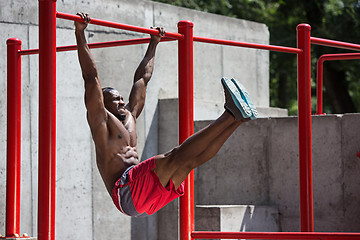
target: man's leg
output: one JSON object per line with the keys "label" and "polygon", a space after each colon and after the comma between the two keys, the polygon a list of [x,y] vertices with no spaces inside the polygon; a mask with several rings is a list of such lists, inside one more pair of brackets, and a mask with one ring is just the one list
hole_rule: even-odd
{"label": "man's leg", "polygon": [[[155,160],[156,166],[155,171],[161,183],[165,188],[171,178],[176,189],[183,182],[191,170],[199,166],[209,160],[218,152],[221,147],[230,136],[242,122],[250,119],[246,118],[241,118],[240,107],[236,107],[233,100],[239,97],[231,97],[235,92],[229,89],[228,84],[233,84],[230,82],[226,83],[223,83],[225,91],[226,100],[225,107],[227,110],[216,120],[208,126],[191,136],[178,147],[163,155],[156,156]],[[236,121],[233,115],[238,116]],[[234,84],[229,87],[234,89]]]}
{"label": "man's leg", "polygon": [[156,158],[156,167],[155,171],[159,178],[162,185],[165,187],[171,178],[174,184],[175,188],[178,188],[183,181],[184,181],[191,170],[199,166],[212,158],[219,150],[224,143],[242,122],[240,121],[235,121],[233,116],[226,111],[218,118],[218,119],[203,129],[197,132],[186,140],[178,147],[166,154],[160,155]]}

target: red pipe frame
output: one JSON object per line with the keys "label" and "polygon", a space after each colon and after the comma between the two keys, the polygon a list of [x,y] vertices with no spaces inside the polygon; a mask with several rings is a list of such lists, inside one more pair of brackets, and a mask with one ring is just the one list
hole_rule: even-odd
{"label": "red pipe frame", "polygon": [[[119,29],[132,31],[144,33],[148,34],[157,35],[159,34],[158,30],[154,29],[144,28],[131,25],[117,23],[115,22],[101,20],[99,19],[91,18],[91,19],[90,23],[96,25]],[[58,12],[56,14],[56,18],[60,18],[68,20],[79,21],[83,21],[81,17],[77,15],[70,14]],[[183,36],[181,34],[177,33],[165,32],[165,36],[171,37],[177,39],[181,39]]]}
{"label": "red pipe frame", "polygon": [[233,239],[298,239],[317,240],[321,239],[326,240],[339,240],[356,239],[360,239],[360,233],[337,233],[339,232],[332,233],[310,232],[304,233],[306,232],[214,232],[197,231],[192,233],[193,239],[197,238],[199,239],[210,238]]}
{"label": "red pipe frame", "polygon": [[[136,39],[122,40],[105,42],[91,43],[88,44],[89,48],[92,49],[103,48],[121,46],[131,45],[148,43],[150,40],[150,38],[139,38],[141,39]],[[61,46],[56,48],[56,52],[60,52],[71,51],[77,50],[77,45],[71,45],[67,46]],[[26,55],[39,54],[39,49],[27,49],[29,50],[25,50],[19,51],[20,56],[21,55]],[[174,41],[174,39],[172,38],[166,37],[162,37],[161,40],[163,42],[170,41]]]}
{"label": "red pipe frame", "polygon": [[[178,31],[185,37],[178,42],[178,49],[179,67],[178,71],[179,77],[179,87],[178,91],[179,93],[179,142],[180,144],[193,134],[194,130],[193,117],[193,23],[188,21],[180,21],[178,24]],[[194,229],[194,171],[191,172],[185,181],[184,195],[180,198],[179,203],[180,208],[179,213],[179,222],[180,240],[191,240],[191,233]]]}
{"label": "red pipe frame", "polygon": [[311,43],[317,45],[332,47],[340,48],[345,49],[351,50],[360,51],[360,45],[356,44],[343,42],[339,41],[325,39],[313,37],[311,37]]}
{"label": "red pipe frame", "polygon": [[39,0],[39,145],[38,156],[39,160],[38,169],[38,240],[55,240],[55,213],[56,161],[55,157],[56,151],[56,61],[56,0]]}
{"label": "red pipe frame", "polygon": [[21,57],[17,54],[21,49],[21,41],[16,38],[7,39],[7,117],[7,159],[6,188],[6,237],[15,237],[15,234],[19,234],[20,228],[20,197],[21,175]]}
{"label": "red pipe frame", "polygon": [[323,110],[323,65],[324,61],[345,60],[351,60],[360,59],[360,53],[347,53],[345,54],[327,54],[323,55],[318,59],[317,66],[317,85],[316,83],[317,89],[317,112],[316,114],[320,115],[324,115]]}
{"label": "red pipe frame", "polygon": [[310,39],[311,27],[307,24],[301,24],[297,26],[297,45],[299,49],[302,49],[302,53],[298,54],[298,124],[299,146],[299,169],[300,207],[300,227],[302,232],[311,232],[314,230],[313,217],[313,194],[312,171],[312,149],[311,126],[311,44]]}
{"label": "red pipe frame", "polygon": [[[360,239],[360,233],[303,233],[313,231],[312,180],[311,134],[310,49],[310,43],[356,50],[360,50],[360,45],[318,38],[310,37],[310,26],[306,24],[301,24],[297,27],[298,35],[298,48],[246,43],[208,38],[193,37],[192,32],[193,24],[188,21],[181,21],[178,25],[179,33],[167,33],[165,35],[179,40],[179,142],[181,143],[193,133],[193,50],[193,41],[269,50],[298,54],[298,90],[299,120],[299,151],[300,173],[300,203],[301,233],[273,233],[239,232],[235,233],[227,232],[194,232],[193,171],[186,181],[185,195],[180,200],[180,240],[188,240],[196,238],[220,238],[287,239],[337,239]],[[8,57],[15,59],[8,62],[8,79],[20,80],[20,56],[40,53],[39,62],[40,100],[39,117],[39,175],[38,236],[39,240],[48,239],[54,239],[55,229],[55,135],[56,71],[56,52],[76,50],[76,45],[60,47],[56,48],[56,17],[70,20],[81,21],[80,16],[62,13],[56,13],[56,0],[39,0],[39,49],[25,50],[21,51],[21,47],[11,50],[14,54],[8,54]],[[9,185],[17,183],[7,191],[16,190],[15,204],[7,204],[7,214],[12,217],[6,218],[7,230],[7,236],[19,232],[19,211],[20,187],[18,178],[19,174],[15,173],[17,179],[8,181]],[[13,122],[17,122],[16,131],[11,132],[13,136],[8,136],[8,145],[16,137],[15,147],[8,147],[8,155],[15,153],[17,159],[14,166],[7,168],[19,172],[20,166],[20,109],[13,107],[17,109],[7,115],[19,121],[8,119],[8,130]],[[95,19],[92,19],[92,24],[151,34],[157,34],[156,30],[149,29]],[[149,42],[148,38],[89,44],[90,48],[109,47],[144,43]],[[18,101],[16,106],[20,105],[19,100],[12,100],[14,92],[9,91],[15,89],[19,97],[19,85],[13,88],[8,85],[8,102]],[[16,206],[14,211],[8,210],[8,206]],[[8,52],[12,44],[9,38]],[[12,226],[9,219],[15,220]],[[163,41],[170,41],[168,37]]]}
{"label": "red pipe frame", "polygon": [[301,53],[301,50],[297,48],[286,47],[280,46],[271,45],[259,44],[250,43],[233,41],[227,40],[223,40],[210,38],[198,37],[194,37],[194,41],[206,43],[218,44],[232,46],[242,47],[249,48],[253,48],[267,50],[282,52],[289,53],[293,53],[297,54]]}

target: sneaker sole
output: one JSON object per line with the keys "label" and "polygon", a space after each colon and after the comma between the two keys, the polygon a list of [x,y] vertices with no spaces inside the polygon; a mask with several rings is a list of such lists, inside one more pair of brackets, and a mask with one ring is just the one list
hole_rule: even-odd
{"label": "sneaker sole", "polygon": [[238,110],[239,108],[239,110],[241,114],[244,119],[248,118],[252,116],[252,114],[251,110],[246,102],[242,99],[241,94],[237,87],[236,86],[231,80],[224,78],[222,78],[221,81],[224,88],[225,89],[229,92],[233,102],[235,105]]}
{"label": "sneaker sole", "polygon": [[251,110],[252,113],[250,117],[253,120],[257,118],[258,117],[258,113],[256,108],[251,99],[249,94],[243,85],[239,83],[233,78],[230,80],[233,82],[240,92],[242,97],[244,100],[248,105]]}

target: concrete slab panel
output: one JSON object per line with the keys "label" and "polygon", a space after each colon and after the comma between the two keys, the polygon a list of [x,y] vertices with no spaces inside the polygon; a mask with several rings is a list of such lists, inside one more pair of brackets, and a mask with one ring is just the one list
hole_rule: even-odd
{"label": "concrete slab panel", "polygon": [[[196,208],[195,229],[198,231],[220,231],[221,227],[221,207],[217,207],[214,205],[197,205]],[[230,206],[228,205],[223,205],[226,206]]]}
{"label": "concrete slab panel", "polygon": [[[31,161],[32,169],[31,173],[32,191],[32,212],[33,210],[32,223],[33,221],[32,227],[33,235],[36,236],[37,234],[37,229],[38,195],[38,136],[39,128],[38,129],[39,122],[38,120],[39,110],[39,56],[38,55],[28,55],[29,61],[29,80],[30,86],[29,90],[31,97],[30,105],[31,119],[30,125],[31,141]],[[39,47],[38,40],[38,26],[29,26],[28,40],[29,44],[29,49],[35,49]]]}
{"label": "concrete slab panel", "polygon": [[[314,226],[316,231],[334,231],[342,229],[340,220],[335,226],[328,227],[330,226],[329,222],[333,222],[336,219],[341,219],[343,216],[343,194],[342,190],[343,186],[342,175],[343,169],[341,155],[341,117],[334,115],[327,116],[313,116],[312,121],[313,161],[313,174],[314,208]],[[320,223],[322,219],[323,224]]]}
{"label": "concrete slab panel", "polygon": [[131,239],[137,239],[154,240],[158,240],[158,234],[157,223],[158,225],[157,213],[156,213],[152,215],[144,218],[131,218]]}
{"label": "concrete slab panel", "polygon": [[92,192],[91,175],[92,159],[91,148],[93,147],[90,143],[91,136],[85,127],[74,128],[67,128],[70,122],[76,123],[76,126],[82,125],[86,126],[85,116],[85,112],[82,106],[78,102],[82,102],[82,98],[64,98],[58,97],[63,104],[59,104],[57,108],[58,119],[57,124],[58,131],[57,138],[57,196],[56,194],[57,203],[56,207],[58,219],[63,219],[64,223],[59,223],[56,229],[57,235],[64,239],[76,236],[80,238],[83,236],[90,236],[92,225]]}
{"label": "concrete slab panel", "polygon": [[258,117],[261,118],[265,118],[282,117],[287,117],[288,115],[288,110],[286,109],[267,107],[260,107],[256,106],[258,113]]}
{"label": "concrete slab panel", "polygon": [[117,209],[113,203],[111,198],[106,190],[105,186],[97,169],[95,161],[93,163],[92,175],[93,177],[92,181],[93,187],[92,213],[93,215],[93,226],[92,230],[94,239],[105,239],[114,240],[120,238],[126,240],[131,240],[131,218],[123,214]]}
{"label": "concrete slab panel", "polygon": [[[268,146],[269,150],[269,183],[270,187],[269,190],[270,202],[279,206],[280,217],[280,221],[283,222],[282,219],[293,218],[294,216],[298,217],[299,206],[298,163],[298,141],[297,118],[293,117],[286,118],[275,118],[271,120],[271,125],[270,125]],[[283,232],[289,230],[282,228]]]}
{"label": "concrete slab panel", "polygon": [[359,177],[360,167],[360,159],[356,155],[360,150],[360,130],[359,126],[360,118],[359,114],[345,114],[342,118],[342,136],[341,134],[342,142],[342,156],[344,172],[343,179],[344,177],[344,183],[343,187],[344,195],[344,224],[343,231],[355,232],[359,232],[360,222],[360,207],[358,203],[360,202],[360,181]]}
{"label": "concrete slab panel", "polygon": [[257,84],[256,77],[255,72],[256,74],[256,50],[253,49],[237,48],[227,46],[223,46],[223,55],[226,60],[230,62],[230,64],[224,64],[224,76],[230,78],[234,78],[240,82],[247,90],[252,97],[252,101],[253,101],[255,105],[260,106],[260,102],[256,93],[257,87],[255,84]]}
{"label": "concrete slab panel", "polygon": [[167,152],[173,148],[178,145],[178,110],[177,112],[178,104],[178,99],[168,99],[166,100],[164,99],[159,101],[159,116],[158,120],[159,126],[159,153],[163,153]]}
{"label": "concrete slab panel", "polygon": [[[223,67],[222,50],[221,46],[213,45],[207,45],[200,43],[194,43],[194,91],[195,107],[197,104],[197,102],[219,103],[220,107],[224,103],[223,88],[221,84],[221,77],[217,77],[223,75]],[[194,114],[198,115],[197,113]]]}
{"label": "concrete slab panel", "polygon": [[157,213],[158,221],[158,240],[177,240],[178,238],[178,225],[179,227],[178,218],[178,200],[174,200],[168,204],[162,209]]}
{"label": "concrete slab panel", "polygon": [[[135,1],[123,0],[119,2],[114,0],[100,1],[85,1],[67,0],[62,1],[57,1],[57,11],[66,13],[75,14],[78,12],[84,12],[88,13],[91,17],[104,20],[127,24],[139,26],[143,26],[143,1]],[[73,22],[71,21],[61,19],[57,21],[58,27],[73,28]],[[88,29],[99,31],[107,31],[110,29],[102,26],[90,25]],[[110,31],[113,32],[124,32],[126,31],[112,28]]]}
{"label": "concrete slab panel", "polygon": [[38,21],[38,1],[29,1],[25,4],[24,5],[23,1],[11,0],[7,1],[4,0],[0,1],[0,22],[10,23],[29,24],[36,24]]}
{"label": "concrete slab panel", "polygon": [[[241,125],[225,143],[214,158],[209,161],[198,168],[196,195],[198,200],[198,204],[244,204],[248,203],[253,204],[264,202],[268,199],[268,160],[264,152],[267,147],[266,143],[268,132],[268,124],[266,120],[259,119],[259,120],[248,122]],[[206,126],[210,122],[204,121],[195,123],[195,127],[196,131]],[[247,182],[239,190],[238,186],[239,182]],[[229,189],[238,189],[235,191],[229,191]]]}

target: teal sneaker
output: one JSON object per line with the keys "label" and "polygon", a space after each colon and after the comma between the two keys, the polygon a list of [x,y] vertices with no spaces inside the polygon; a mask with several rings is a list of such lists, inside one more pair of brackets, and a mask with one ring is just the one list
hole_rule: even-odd
{"label": "teal sneaker", "polygon": [[224,106],[226,110],[227,110],[234,116],[235,120],[248,121],[252,115],[252,111],[248,105],[243,99],[240,92],[234,83],[230,80],[226,78],[221,78],[221,82],[224,88],[225,96],[225,102]]}
{"label": "teal sneaker", "polygon": [[249,93],[247,91],[244,86],[233,78],[231,80],[236,86],[240,92],[243,99],[247,104],[251,110],[252,113],[250,117],[253,120],[257,118],[258,117],[258,113],[256,108],[251,100]]}

